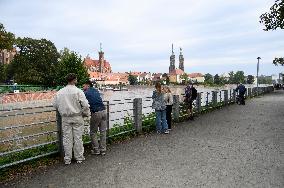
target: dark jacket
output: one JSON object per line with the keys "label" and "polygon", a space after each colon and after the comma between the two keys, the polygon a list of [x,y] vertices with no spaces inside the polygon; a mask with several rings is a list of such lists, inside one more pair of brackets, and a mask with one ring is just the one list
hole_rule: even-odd
{"label": "dark jacket", "polygon": [[98,90],[92,87],[91,87],[85,91],[85,95],[89,103],[90,107],[90,111],[94,113],[95,112],[96,112],[100,111],[105,110],[105,104],[104,106],[103,101]]}
{"label": "dark jacket", "polygon": [[246,91],[246,87],[244,85],[240,84],[236,89],[237,93],[238,91],[240,95],[245,95]]}

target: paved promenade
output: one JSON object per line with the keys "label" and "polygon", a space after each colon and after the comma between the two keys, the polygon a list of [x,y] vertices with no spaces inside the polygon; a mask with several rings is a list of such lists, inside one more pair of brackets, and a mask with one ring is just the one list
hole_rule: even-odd
{"label": "paved promenade", "polygon": [[179,124],[174,127],[170,135],[158,135],[154,134],[138,137],[124,143],[111,145],[106,156],[95,157],[90,155],[86,156],[86,160],[82,165],[74,164],[68,166],[60,165],[50,167],[47,171],[29,178],[20,180],[15,186],[32,188],[47,187],[69,188],[90,187],[98,188],[107,187],[127,188],[158,187],[214,187],[218,188],[227,187],[256,188],[284,187],[284,91],[277,91],[259,98],[248,100],[246,106],[233,105],[201,116],[192,121]]}

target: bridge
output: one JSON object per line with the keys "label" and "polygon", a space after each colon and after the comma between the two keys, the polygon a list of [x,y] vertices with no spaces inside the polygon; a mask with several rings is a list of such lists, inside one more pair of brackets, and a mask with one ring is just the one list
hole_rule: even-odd
{"label": "bridge", "polygon": [[73,164],[66,166],[62,164],[54,165],[43,171],[9,183],[6,187],[28,187],[32,188],[45,187],[64,187],[68,188],[79,187],[197,187],[284,187],[284,95],[284,91],[276,91],[266,95],[248,100],[246,106],[232,105],[198,116],[194,121],[187,121],[175,124],[169,135],[158,135],[154,133],[142,135],[118,144],[109,145],[106,156],[92,156],[87,151],[86,160],[83,164]]}

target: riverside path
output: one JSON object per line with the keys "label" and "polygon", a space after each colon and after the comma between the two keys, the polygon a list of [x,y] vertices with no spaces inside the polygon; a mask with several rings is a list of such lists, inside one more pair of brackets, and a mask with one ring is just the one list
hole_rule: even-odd
{"label": "riverside path", "polygon": [[214,187],[218,188],[225,187],[255,187],[259,188],[278,187],[284,187],[284,91],[277,91],[267,95],[247,101],[246,106],[233,105],[199,116],[195,120],[177,124],[169,135],[161,135],[153,134],[141,136],[119,144],[110,145],[106,156],[96,156],[87,155],[83,164],[72,164],[68,166],[56,165],[49,168],[44,172],[35,174],[30,177],[20,179],[7,187],[22,187],[37,188],[42,187],[57,188],[102,187],[134,188],[151,187]]}

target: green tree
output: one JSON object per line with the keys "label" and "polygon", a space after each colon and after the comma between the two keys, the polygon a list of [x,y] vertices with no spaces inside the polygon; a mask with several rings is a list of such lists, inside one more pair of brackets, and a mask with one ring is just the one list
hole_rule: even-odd
{"label": "green tree", "polygon": [[12,49],[15,42],[15,37],[13,33],[9,32],[6,31],[4,26],[1,22],[0,25],[0,51],[2,51],[4,49],[10,50]]}
{"label": "green tree", "polygon": [[[260,18],[260,23],[264,24],[265,28],[264,30],[267,31],[271,30],[275,30],[279,28],[282,29],[284,29],[284,0],[276,0],[275,2],[270,9],[270,12],[267,12],[261,15]],[[284,58],[282,57],[278,58],[276,58],[273,60],[273,64],[276,65],[284,65]]]}
{"label": "green tree", "polygon": [[138,81],[137,77],[133,75],[129,74],[128,80],[130,85],[136,85]]}
{"label": "green tree", "polygon": [[86,68],[84,66],[82,58],[75,52],[71,51],[67,48],[64,48],[64,49],[60,51],[60,56],[58,65],[56,67],[56,82],[55,80],[56,85],[58,85],[62,86],[67,84],[66,80],[65,78],[68,73],[75,73],[77,76],[78,85],[82,85],[83,83],[89,79],[89,75]]}
{"label": "green tree", "polygon": [[187,83],[189,79],[188,76],[189,75],[185,73],[183,74],[182,74],[180,78],[181,78],[181,81],[182,79],[184,83]]}
{"label": "green tree", "polygon": [[229,81],[227,81],[231,84],[235,84],[235,75],[233,71],[232,71],[228,73],[229,75]]}
{"label": "green tree", "polygon": [[245,83],[245,79],[244,72],[242,71],[237,71],[234,76],[234,84],[239,83]]}
{"label": "green tree", "polygon": [[220,78],[218,74],[217,73],[214,77],[214,84],[215,84],[219,85],[220,83]]}
{"label": "green tree", "polygon": [[254,76],[250,75],[248,75],[247,78],[247,84],[253,84],[254,82]]}
{"label": "green tree", "polygon": [[227,84],[227,79],[225,77],[221,76],[220,79],[220,84],[225,85],[223,84]]}
{"label": "green tree", "polygon": [[213,76],[210,74],[208,73],[204,75],[205,81],[204,80],[205,84],[212,84],[213,82]]}
{"label": "green tree", "polygon": [[5,82],[6,76],[5,71],[4,68],[5,70],[4,63],[3,65],[0,61],[0,83],[1,83]]}
{"label": "green tree", "polygon": [[264,30],[266,31],[271,30],[276,30],[277,28],[284,29],[284,0],[276,0],[275,2],[270,9],[270,12],[267,12],[261,15],[260,18],[260,23],[264,24],[265,28]]}
{"label": "green tree", "polygon": [[163,79],[164,77],[166,81],[166,85],[169,85],[170,81],[169,77],[167,73],[164,73],[162,76]]}
{"label": "green tree", "polygon": [[272,77],[270,76],[266,76],[262,75],[258,77],[258,83],[261,84],[272,84]]}
{"label": "green tree", "polygon": [[273,60],[273,64],[277,66],[279,65],[284,66],[284,58],[283,57],[281,58],[276,58]]}
{"label": "green tree", "polygon": [[38,84],[42,85],[49,86],[53,85],[55,76],[55,68],[58,62],[59,55],[55,46],[51,41],[44,39],[39,40],[30,38],[17,38],[16,45],[19,49],[19,53],[15,56],[13,61],[9,66],[10,73],[14,78],[16,82],[24,84]]}

